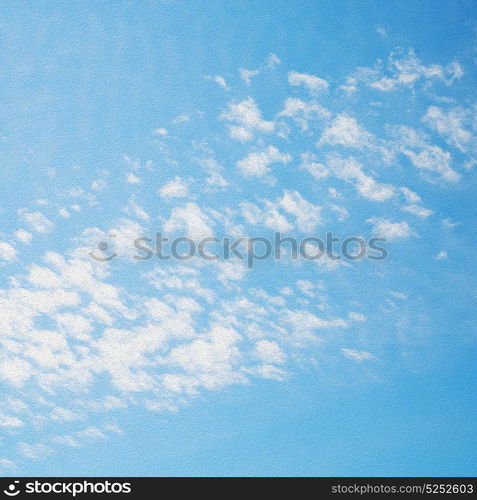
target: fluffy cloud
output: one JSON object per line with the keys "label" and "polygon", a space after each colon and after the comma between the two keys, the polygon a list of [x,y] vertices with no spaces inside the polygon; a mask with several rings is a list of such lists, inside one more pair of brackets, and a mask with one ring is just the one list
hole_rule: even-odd
{"label": "fluffy cloud", "polygon": [[364,198],[375,201],[382,202],[395,196],[395,188],[391,185],[379,183],[371,176],[363,172],[363,167],[354,157],[342,158],[336,155],[328,156],[327,164],[331,167],[332,172],[339,178],[354,185],[359,193]]}
{"label": "fluffy cloud", "polygon": [[[258,271],[248,271],[240,261],[147,262],[148,267],[130,259],[134,238],[156,230],[157,219],[163,232],[196,240],[215,234],[245,236],[263,230],[308,234],[329,228],[323,223],[365,232],[370,223],[373,234],[393,241],[415,235],[406,216],[424,232],[434,208],[443,222],[449,237],[454,223],[440,213],[425,184],[419,185],[421,171],[432,180],[456,181],[460,176],[452,164],[459,165],[459,155],[472,150],[472,112],[456,105],[449,108],[424,105],[423,120],[410,126],[376,126],[386,132],[371,134],[353,115],[355,102],[329,92],[320,100],[295,98],[298,89],[284,89],[291,94],[271,104],[274,120],[266,120],[252,96],[225,104],[215,136],[187,138],[187,142],[154,141],[154,161],[127,160],[129,173],[109,177],[107,187],[98,181],[108,174],[94,171],[84,184],[101,194],[116,193],[97,204],[80,187],[65,191],[57,200],[41,201],[45,214],[25,208],[17,212],[24,228],[1,236],[0,258],[11,260],[23,249],[25,261],[14,260],[15,274],[7,277],[0,293],[0,380],[5,396],[0,403],[0,426],[18,436],[34,427],[41,436],[37,444],[21,443],[17,450],[22,458],[39,459],[61,446],[80,447],[120,432],[100,421],[135,405],[154,411],[175,411],[184,403],[205,391],[251,382],[255,377],[281,381],[305,363],[342,363],[378,359],[378,347],[371,352],[341,347],[346,338],[367,338],[355,329],[357,322],[377,320],[379,304],[366,311],[366,302],[345,287],[360,272],[357,265],[324,258],[315,263],[266,262]],[[449,85],[460,76],[459,66],[424,65],[411,53],[391,56],[388,68],[364,68],[349,85],[366,85],[369,93],[384,95],[391,90],[417,89],[436,81]],[[316,93],[328,89],[328,83],[315,75],[288,73],[289,83]],[[120,254],[112,263],[97,263],[87,255],[109,237]],[[50,239],[48,233],[54,228],[79,227],[81,234],[68,251],[62,231]],[[424,125],[447,141],[449,152],[417,128]],[[282,164],[284,187],[270,182],[274,164]],[[406,294],[385,289],[384,305],[406,299]],[[241,77],[248,86],[259,70],[240,70]],[[155,164],[168,174],[156,197],[158,173]],[[278,65],[276,55],[259,68],[261,73]],[[9,459],[0,459],[0,468],[15,467]],[[191,201],[189,189],[194,179],[196,201]],[[87,201],[81,207],[68,201],[72,197]],[[379,113],[377,105],[366,117],[369,122]],[[401,186],[403,172],[408,185],[423,195]],[[273,147],[264,140],[275,131]],[[323,271],[330,269],[336,272],[332,281]],[[441,250],[434,258],[445,259],[447,251]],[[131,219],[115,219],[124,211]],[[227,134],[240,142],[223,140]],[[442,183],[435,183],[431,189],[440,190]],[[255,139],[252,148],[243,143]],[[179,116],[173,124],[187,121]],[[166,137],[164,128],[155,133]],[[33,239],[30,232],[44,235]]]}
{"label": "fluffy cloud", "polygon": [[6,242],[0,242],[0,259],[7,261],[13,260],[15,258],[16,252],[15,248],[13,246]]}
{"label": "fluffy cloud", "polygon": [[374,136],[368,132],[358,124],[356,119],[345,115],[338,115],[333,122],[330,127],[325,130],[320,140],[319,144],[339,145],[344,147],[361,148],[369,147],[375,140]]}
{"label": "fluffy cloud", "polygon": [[378,218],[374,217],[367,220],[367,222],[371,223],[373,227],[372,228],[373,234],[380,237],[386,238],[386,240],[390,241],[398,239],[410,237],[413,233],[408,223],[404,221],[400,222],[391,222],[387,220],[382,218]]}
{"label": "fluffy cloud", "polygon": [[292,159],[291,155],[287,153],[281,153],[275,146],[268,146],[268,148],[263,151],[249,153],[244,159],[237,161],[237,167],[244,177],[264,177],[271,172],[269,166],[274,163],[289,163]]}
{"label": "fluffy cloud", "polygon": [[180,177],[176,176],[165,184],[158,190],[158,194],[162,197],[166,199],[177,198],[183,198],[189,196],[188,186],[188,182],[184,179]]}
{"label": "fluffy cloud", "polygon": [[297,122],[304,131],[308,130],[308,122],[315,118],[325,120],[331,118],[331,113],[326,109],[315,101],[304,101],[298,98],[289,98],[285,99],[284,108],[277,116],[291,117]]}
{"label": "fluffy cloud", "polygon": [[430,106],[422,119],[431,129],[435,130],[445,138],[447,142],[458,149],[463,152],[470,150],[475,150],[477,145],[477,139],[475,135],[477,127],[477,121],[475,117],[475,107],[473,113],[460,107],[456,107],[449,110],[447,112],[437,106]]}
{"label": "fluffy cloud", "polygon": [[47,217],[40,212],[36,211],[32,212],[26,209],[20,209],[19,214],[22,220],[33,230],[39,233],[44,233],[48,232],[52,230],[54,225]]}
{"label": "fluffy cloud", "polygon": [[256,76],[259,72],[259,70],[255,70],[239,69],[240,76],[247,85],[251,85],[252,77]]}
{"label": "fluffy cloud", "polygon": [[428,175],[430,180],[437,178],[449,182],[457,182],[460,178],[460,174],[451,167],[452,163],[451,154],[438,146],[430,144],[428,136],[424,133],[418,131],[410,127],[404,126],[397,126],[391,129],[391,133],[396,139],[396,144],[401,153],[408,158],[413,165]]}
{"label": "fluffy cloud", "polygon": [[53,452],[52,448],[46,445],[41,443],[35,444],[29,444],[23,442],[19,444],[19,452],[24,456],[31,459],[37,460],[45,457]]}
{"label": "fluffy cloud", "polygon": [[286,357],[280,347],[276,342],[265,340],[260,340],[255,346],[254,351],[254,355],[261,361],[265,363],[270,364],[276,363],[280,364],[285,363]]}
{"label": "fluffy cloud", "polygon": [[196,203],[191,202],[182,207],[176,207],[172,209],[170,217],[163,225],[163,229],[166,234],[174,233],[181,230],[185,232],[185,235],[194,240],[198,240],[213,235],[212,227],[214,223]]}
{"label": "fluffy cloud", "polygon": [[346,357],[355,361],[360,362],[367,360],[371,360],[375,358],[374,357],[371,353],[364,351],[359,351],[347,348],[342,348],[342,352]]}
{"label": "fluffy cloud", "polygon": [[460,176],[456,171],[451,168],[451,156],[449,152],[445,152],[439,146],[427,146],[419,151],[415,151],[405,148],[403,149],[403,153],[408,157],[413,165],[417,168],[429,172],[435,172],[439,177],[448,182],[455,182],[459,180]]}
{"label": "fluffy cloud", "polygon": [[281,198],[274,201],[267,200],[263,200],[263,207],[261,208],[250,202],[243,202],[240,204],[243,216],[249,224],[256,225],[262,225],[277,232],[284,232],[292,230],[295,226],[302,232],[307,233],[311,232],[322,222],[321,213],[321,207],[315,205],[304,199],[299,192],[286,190]]}
{"label": "fluffy cloud", "polygon": [[301,85],[305,86],[308,90],[316,92],[328,89],[329,85],[327,81],[323,79],[316,76],[310,74],[293,72],[288,72],[288,79],[290,86],[297,86]]}
{"label": "fluffy cloud", "polygon": [[359,84],[362,83],[371,88],[383,92],[389,92],[405,88],[413,88],[420,82],[427,86],[431,85],[436,82],[441,82],[449,86],[456,80],[462,77],[463,73],[462,66],[456,62],[452,62],[444,67],[438,64],[434,64],[426,65],[418,58],[413,50],[410,49],[406,52],[399,50],[392,52],[388,58],[386,67],[384,69],[379,61],[373,68],[360,68],[352,75],[346,79],[346,83],[341,88],[347,92],[355,92]]}
{"label": "fluffy cloud", "polygon": [[23,243],[28,244],[31,242],[32,238],[32,234],[22,229],[20,229],[15,232],[15,237],[20,241]]}
{"label": "fluffy cloud", "polygon": [[227,111],[223,112],[220,116],[221,119],[236,123],[233,125],[229,125],[229,133],[232,138],[242,141],[247,141],[253,138],[255,132],[270,133],[274,131],[275,127],[274,122],[264,120],[256,102],[253,98],[250,97],[238,103],[229,103]]}

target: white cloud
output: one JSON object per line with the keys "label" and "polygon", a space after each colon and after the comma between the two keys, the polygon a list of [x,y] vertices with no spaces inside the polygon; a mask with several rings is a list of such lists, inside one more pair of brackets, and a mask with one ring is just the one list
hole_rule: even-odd
{"label": "white cloud", "polygon": [[14,259],[16,255],[16,251],[14,247],[8,243],[6,242],[1,242],[0,240],[0,259],[4,260],[5,261],[10,261]]}
{"label": "white cloud", "polygon": [[216,83],[220,86],[227,91],[231,90],[230,89],[224,77],[223,77],[219,75],[215,75],[217,76],[209,77],[208,78]]}
{"label": "white cloud", "polygon": [[446,218],[442,220],[442,222],[443,226],[447,228],[453,228],[458,226],[462,223],[460,222],[455,222],[450,219],[451,218]]}
{"label": "white cloud", "polygon": [[242,79],[246,84],[246,85],[250,85],[253,77],[259,74],[259,70],[255,70],[239,69],[240,76]]}
{"label": "white cloud", "polygon": [[359,351],[347,348],[342,348],[341,350],[344,355],[348,358],[358,362],[361,362],[366,360],[370,360],[374,359],[374,357],[371,353],[364,351]]}
{"label": "white cloud", "polygon": [[265,67],[268,69],[272,69],[281,64],[281,61],[277,55],[273,53],[270,53],[265,62]]}
{"label": "white cloud", "polygon": [[103,440],[107,438],[109,433],[122,433],[122,429],[114,425],[105,425],[100,427],[90,426],[82,430],[74,432],[75,433],[64,435],[57,435],[53,437],[52,441],[57,444],[64,446],[75,448],[81,447],[98,440]]}
{"label": "white cloud", "polygon": [[140,219],[145,221],[149,221],[150,217],[148,213],[139,205],[133,200],[130,200],[128,204],[124,209],[124,210],[128,215],[139,218]]}
{"label": "white cloud", "polygon": [[22,442],[18,446],[20,454],[28,458],[36,460],[43,458],[49,455],[53,452],[52,448],[48,446],[41,443],[32,445]]}
{"label": "white cloud", "polygon": [[400,190],[408,204],[402,207],[401,210],[410,213],[419,217],[426,218],[434,213],[433,211],[422,206],[420,197],[418,194],[406,187],[401,187]]}
{"label": "white cloud", "polygon": [[[185,263],[150,261],[151,268],[136,266],[139,274],[129,283],[120,259],[111,264],[97,264],[85,256],[100,241],[113,233],[120,251],[145,231],[135,219],[150,220],[149,215],[135,200],[147,207],[154,201],[137,193],[126,207],[112,203],[109,197],[90,212],[84,203],[78,215],[66,205],[78,224],[87,225],[88,217],[101,221],[102,230],[89,226],[78,240],[82,246],[63,253],[48,252],[42,261],[33,262],[39,251],[29,252],[27,268],[8,280],[8,288],[0,289],[0,380],[7,391],[18,392],[28,405],[0,403],[0,423],[10,434],[33,430],[52,436],[51,430],[66,424],[69,433],[54,435],[41,445],[23,443],[20,453],[33,459],[50,454],[49,444],[77,447],[120,431],[97,421],[115,416],[107,413],[137,405],[156,411],[175,411],[193,395],[262,377],[273,380],[283,380],[289,372],[285,364],[290,359],[293,368],[307,362],[325,362],[328,354],[360,361],[375,358],[369,351],[343,348],[344,329],[366,319],[359,311],[369,305],[358,296],[346,302],[342,318],[330,288],[329,298],[323,283],[328,280],[322,268],[340,268],[337,278],[346,278],[346,263],[323,258],[316,265],[277,263],[265,291],[248,286],[254,279],[240,261],[209,263],[196,260]],[[367,131],[357,120],[345,114],[332,115],[314,100],[288,99],[274,121],[265,120],[253,98],[230,105],[221,117],[229,121],[231,135],[242,140],[258,138],[253,150],[234,143],[232,151],[221,149],[223,136],[187,143],[180,161],[189,160],[194,164],[190,179],[172,178],[158,192],[175,203],[168,207],[161,202],[161,220],[163,232],[179,232],[195,239],[221,233],[241,236],[257,230],[258,224],[271,230],[313,232],[323,223],[323,214],[333,216],[331,222],[349,217],[349,228],[376,213],[387,215],[368,219],[377,234],[392,239],[405,238],[414,234],[408,223],[393,217],[401,210],[424,219],[432,213],[413,190],[383,183],[401,173],[403,165],[385,169],[372,153],[377,152],[384,158],[383,149],[418,154],[433,147],[422,134],[388,143]],[[293,158],[284,150],[301,157],[301,165],[286,166],[287,189],[278,191],[262,183],[245,182],[212,158],[218,157],[229,170],[233,158],[242,158],[238,172],[255,179],[270,175],[272,162],[290,163]],[[468,147],[461,133],[453,136],[448,125],[453,115],[443,108],[428,124],[450,142]],[[325,151],[335,146],[353,147],[358,158],[344,158],[306,152],[321,135]],[[189,196],[187,189],[196,173],[206,190],[207,206],[176,199]],[[340,179],[351,184],[363,199],[378,201],[393,200],[386,208],[355,201],[356,194],[343,183],[343,195],[335,188]],[[280,135],[280,149],[266,144],[260,136],[289,125],[289,136]],[[75,187],[43,208],[55,212],[69,195],[88,200],[88,194]],[[156,141],[158,165],[171,166],[174,158],[162,141]],[[153,178],[152,164],[131,160],[129,170]],[[397,304],[406,295],[385,290],[382,302]],[[107,188],[128,190],[121,172],[118,187],[111,176]],[[16,240],[29,243],[32,235],[22,228],[15,233]],[[107,217],[117,217],[122,208],[133,217],[108,224]],[[320,357],[314,346],[326,346],[326,358]],[[86,419],[92,419],[79,431],[70,430]],[[296,134],[292,119],[307,133]],[[341,107],[347,111],[355,105],[352,99]],[[428,171],[438,176],[445,175],[446,169]],[[84,170],[84,185],[94,187]],[[378,82],[384,75],[377,73],[369,82]],[[301,74],[297,84],[309,87]],[[142,181],[131,172],[132,184]],[[46,243],[56,245],[62,234]],[[439,78],[420,76],[421,81]],[[272,101],[269,109],[280,110]],[[241,75],[251,79],[256,73]],[[371,120],[376,107],[366,117]],[[327,194],[339,204],[330,203]],[[444,249],[435,258],[443,258]],[[195,155],[207,156],[199,161]]]}
{"label": "white cloud", "polygon": [[421,202],[421,199],[419,195],[413,191],[406,187],[401,187],[400,189],[404,196],[407,202],[412,203],[417,203]]}
{"label": "white cloud", "polygon": [[390,291],[389,294],[398,299],[403,300],[407,299],[407,296],[401,292],[394,291]]}
{"label": "white cloud", "polygon": [[168,131],[166,128],[158,128],[154,130],[153,133],[160,136],[164,136],[168,135],[169,132]]}
{"label": "white cloud", "polygon": [[290,154],[286,153],[281,153],[275,146],[268,146],[268,148],[263,151],[250,153],[243,159],[237,162],[237,166],[244,177],[263,177],[270,173],[270,169],[269,166],[274,163],[289,163],[292,159]]}
{"label": "white cloud", "polygon": [[422,218],[426,218],[434,213],[431,209],[427,209],[419,205],[413,204],[411,205],[407,205],[402,207],[401,210],[412,214]]}
{"label": "white cloud", "polygon": [[454,81],[461,78],[463,74],[463,69],[459,63],[453,62],[444,67],[437,64],[424,65],[419,58],[417,58],[412,48],[406,52],[399,50],[392,52],[388,58],[386,68],[383,69],[381,61],[378,61],[373,68],[362,67],[346,79],[346,83],[340,88],[348,93],[356,92],[359,82],[373,89],[383,92],[388,92],[404,88],[413,89],[417,83],[422,82],[425,88],[436,82],[441,82],[448,86],[452,85]]}
{"label": "white cloud", "polygon": [[172,209],[170,218],[163,224],[163,230],[167,233],[171,233],[182,230],[184,231],[188,237],[194,240],[199,240],[203,238],[212,236],[213,232],[212,227],[214,223],[203,211],[196,203],[190,202],[182,207],[176,207]]}
{"label": "white cloud", "polygon": [[223,283],[235,282],[243,280],[245,276],[247,271],[244,265],[239,261],[225,261],[221,262],[218,262],[217,266],[218,268],[217,279]]}
{"label": "white cloud", "polygon": [[262,225],[276,231],[283,232],[289,231],[295,227],[286,216],[292,216],[296,225],[301,232],[311,232],[322,222],[321,211],[321,207],[313,204],[303,198],[298,191],[285,190],[283,196],[274,201],[267,200],[263,200],[263,208],[258,207],[257,205],[250,202],[240,202],[241,212],[248,223],[254,225]]}
{"label": "white cloud", "polygon": [[232,138],[242,141],[247,141],[253,138],[254,132],[270,133],[274,131],[275,125],[273,122],[264,120],[258,107],[253,98],[250,97],[238,103],[229,103],[227,111],[223,112],[220,116],[221,119],[236,123],[236,125],[229,125],[229,132]]}
{"label": "white cloud", "polygon": [[397,139],[396,144],[400,150],[411,162],[417,168],[422,170],[430,177],[425,180],[432,180],[436,177],[449,182],[457,182],[460,178],[460,174],[451,167],[452,162],[450,153],[443,150],[439,147],[429,143],[429,139],[427,135],[409,127],[403,126],[391,127],[391,134]]}
{"label": "white cloud", "polygon": [[348,315],[349,318],[354,321],[361,322],[366,321],[366,317],[363,314],[354,312],[350,312]]}
{"label": "white cloud", "polygon": [[254,225],[263,225],[273,230],[280,232],[285,232],[291,230],[293,226],[284,215],[280,213],[279,208],[276,204],[265,200],[265,207],[262,209],[250,202],[241,202],[240,207],[243,216],[248,223]]}
{"label": "white cloud", "polygon": [[106,188],[107,186],[108,185],[106,180],[104,179],[97,179],[91,182],[91,189],[95,190],[96,191],[100,191]]}
{"label": "white cloud", "polygon": [[313,153],[308,152],[301,154],[302,163],[300,167],[305,170],[316,179],[319,180],[326,177],[330,175],[329,169],[325,167],[322,163],[318,161],[318,157]]}
{"label": "white cloud", "polygon": [[456,79],[459,79],[463,73],[461,66],[455,62],[450,64],[445,68],[437,64],[432,64],[428,66],[423,65],[420,60],[415,55],[414,51],[410,49],[407,54],[403,55],[396,53],[391,54],[389,61],[390,72],[392,76],[384,77],[370,84],[370,86],[382,91],[389,91],[401,86],[412,87],[418,79],[439,80],[449,85]]}
{"label": "white cloud", "polygon": [[61,217],[66,219],[70,218],[70,214],[65,208],[61,208],[58,212],[58,213]]}
{"label": "white cloud", "polygon": [[8,459],[2,458],[0,458],[0,468],[4,470],[15,470],[17,467],[17,465],[12,461]]}
{"label": "white cloud", "polygon": [[382,218],[374,217],[367,220],[367,222],[373,224],[373,234],[377,236],[386,238],[389,241],[402,238],[407,238],[413,235],[413,233],[408,223],[404,221],[400,222],[391,222]]}
{"label": "white cloud", "polygon": [[285,309],[280,315],[280,320],[288,327],[295,337],[298,342],[302,342],[307,340],[316,341],[316,332],[322,330],[337,328],[345,328],[349,326],[349,322],[347,320],[340,318],[329,319],[329,320],[321,318],[306,310],[299,310]]}
{"label": "white cloud", "polygon": [[275,364],[273,363],[281,364],[285,362],[286,358],[284,353],[276,342],[272,341],[265,340],[261,340],[255,344],[254,353],[255,357],[261,361],[268,364]]}
{"label": "white cloud", "polygon": [[230,384],[245,382],[246,378],[238,371],[238,366],[241,355],[238,345],[241,339],[239,333],[231,327],[226,328],[219,325],[212,325],[211,329],[199,339],[173,349],[164,361],[172,367],[181,369],[188,375],[179,379],[170,374],[163,377],[165,387],[176,392],[187,390],[194,393],[196,388],[201,385],[209,389],[217,389]]}
{"label": "white cloud", "polygon": [[346,148],[352,148],[360,150],[367,150],[377,154],[380,162],[390,163],[394,160],[395,152],[392,144],[382,139],[378,138],[366,130],[358,123],[356,119],[345,114],[338,114],[330,126],[324,130],[321,138],[316,145],[319,149],[326,145],[335,146],[340,146]]}
{"label": "white cloud", "polygon": [[23,243],[28,244],[31,242],[32,238],[32,234],[22,229],[20,229],[15,232],[15,237]]}
{"label": "white cloud", "polygon": [[327,156],[327,162],[334,174],[340,179],[353,184],[363,198],[369,199],[375,201],[382,202],[395,196],[395,188],[391,185],[378,183],[373,177],[364,173],[361,165],[354,157],[342,158],[336,155]]}
{"label": "white cloud", "polygon": [[58,422],[69,422],[77,420],[81,420],[82,416],[75,412],[69,409],[61,407],[56,407],[51,411],[50,416],[51,420]]}
{"label": "white cloud", "polygon": [[311,232],[322,222],[321,213],[320,215],[321,207],[314,205],[306,200],[296,191],[286,190],[282,198],[278,202],[278,206],[282,208],[287,213],[294,216],[299,230],[306,233]]}
{"label": "white cloud", "polygon": [[466,170],[470,170],[475,169],[473,168],[477,166],[477,159],[471,158],[464,163],[464,167]]}
{"label": "white cloud", "polygon": [[105,432],[104,434],[103,430],[93,426],[90,426],[81,431],[79,431],[75,434],[81,439],[92,440],[102,439],[106,438]]}
{"label": "white cloud", "polygon": [[358,124],[356,119],[343,114],[337,116],[329,128],[324,131],[318,145],[327,144],[335,146],[338,145],[345,147],[349,147],[361,149],[362,148],[369,147],[375,140],[374,136],[368,132]]}
{"label": "white cloud", "polygon": [[[447,142],[463,152],[470,150],[475,150],[477,147],[477,139],[473,133],[477,128],[477,121],[475,115],[475,108],[473,113],[458,107],[448,110],[447,112],[436,106],[430,106],[422,120],[425,123],[432,129],[435,130],[445,138]],[[473,129],[472,132],[468,128]]]}
{"label": "white cloud", "polygon": [[448,258],[448,254],[447,251],[442,250],[436,255],[435,260],[444,260]]}
{"label": "white cloud", "polygon": [[251,85],[252,78],[260,73],[261,70],[271,70],[278,66],[281,62],[277,55],[271,52],[263,64],[261,65],[260,69],[252,70],[244,69],[240,68],[239,71],[240,76],[247,86]]}
{"label": "white cloud", "polygon": [[460,178],[460,174],[451,168],[451,156],[449,152],[445,152],[439,146],[429,146],[417,152],[407,149],[403,149],[403,153],[408,157],[414,166],[425,171],[438,173],[439,177],[448,182],[457,182]]}
{"label": "white cloud", "polygon": [[311,91],[317,91],[326,90],[329,86],[328,82],[325,80],[316,76],[304,73],[288,72],[288,79],[290,86],[296,86],[303,85]]}
{"label": "white cloud", "polygon": [[126,178],[126,182],[130,184],[137,184],[141,183],[141,179],[134,174],[132,173],[127,173]]}
{"label": "white cloud", "polygon": [[174,124],[189,122],[191,118],[190,117],[189,115],[185,114],[184,114],[176,117],[173,121]]}
{"label": "white cloud", "polygon": [[321,287],[317,287],[315,284],[308,280],[302,279],[298,280],[297,280],[296,284],[301,293],[311,298],[315,298],[316,296],[316,290]]}
{"label": "white cloud", "polygon": [[199,161],[199,162],[204,168],[208,172],[208,176],[206,179],[206,183],[213,189],[223,190],[231,184],[222,176],[221,172],[225,169],[213,158],[207,158]]}
{"label": "white cloud", "polygon": [[26,361],[17,357],[10,357],[12,358],[7,358],[0,361],[0,379],[1,379],[9,383],[13,386],[19,388],[23,387],[24,383],[31,377],[33,370],[30,364]]}
{"label": "white cloud", "polygon": [[65,435],[61,436],[53,436],[52,441],[56,444],[73,448],[77,448],[82,446],[82,444],[76,439],[73,436],[69,435]]}
{"label": "white cloud", "polygon": [[165,199],[189,197],[188,185],[188,181],[180,177],[176,176],[165,184],[158,190],[158,194]]}
{"label": "white cloud", "polygon": [[284,104],[284,109],[277,115],[294,118],[303,130],[308,130],[308,121],[314,118],[325,120],[331,118],[331,113],[315,101],[311,101],[305,102],[298,98],[287,98]]}
{"label": "white cloud", "polygon": [[26,208],[18,210],[18,212],[22,220],[33,230],[39,233],[45,233],[50,231],[53,229],[54,225],[49,219],[40,212],[30,212]]}
{"label": "white cloud", "polygon": [[21,427],[24,426],[24,422],[19,419],[19,418],[11,416],[4,415],[0,412],[0,427],[13,428]]}

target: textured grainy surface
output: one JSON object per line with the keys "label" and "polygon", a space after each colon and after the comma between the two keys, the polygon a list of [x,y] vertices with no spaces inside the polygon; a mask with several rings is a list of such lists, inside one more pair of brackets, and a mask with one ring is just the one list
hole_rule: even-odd
{"label": "textured grainy surface", "polygon": [[[476,467],[475,201],[477,153],[475,91],[475,2],[425,1],[113,1],[51,2],[6,0],[0,12],[0,200],[0,274],[0,385],[1,473],[15,475],[473,475]],[[138,260],[135,237],[154,238],[158,231],[169,237],[265,238],[273,242],[276,232],[295,239],[358,236],[367,242],[374,236],[385,237],[386,259],[294,259],[289,250],[279,259],[256,260],[252,269],[241,258]],[[117,256],[103,263],[90,257],[98,257]]]}

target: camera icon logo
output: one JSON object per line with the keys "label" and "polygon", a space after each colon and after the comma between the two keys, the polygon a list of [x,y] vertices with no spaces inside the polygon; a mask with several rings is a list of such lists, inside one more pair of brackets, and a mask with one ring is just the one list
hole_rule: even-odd
{"label": "camera icon logo", "polygon": [[[99,262],[105,262],[109,261],[113,259],[118,255],[114,252],[111,253],[107,251],[110,250],[110,242],[102,240],[97,245],[97,249],[100,253],[99,254],[94,252],[89,252],[89,256],[95,260]],[[110,234],[109,237],[114,238],[117,236],[114,234]]]}
{"label": "camera icon logo", "polygon": [[4,494],[11,497],[17,496],[20,492],[20,491],[17,486],[19,483],[19,481],[17,480],[10,484],[7,489],[4,490]]}

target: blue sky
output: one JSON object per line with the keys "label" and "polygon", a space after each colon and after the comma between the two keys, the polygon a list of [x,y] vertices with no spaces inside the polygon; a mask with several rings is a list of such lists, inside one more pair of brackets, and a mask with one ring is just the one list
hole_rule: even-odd
{"label": "blue sky", "polygon": [[[476,56],[475,2],[197,1],[4,2],[1,14],[1,117],[0,338],[0,472],[4,475],[476,475],[476,314],[475,201],[477,157]],[[383,261],[268,260],[248,270],[240,260],[139,261],[133,258],[132,240],[161,232],[173,237],[272,237],[276,231],[297,238],[335,236],[385,237],[388,257]],[[106,239],[119,256],[108,262],[95,262],[88,253]]]}

